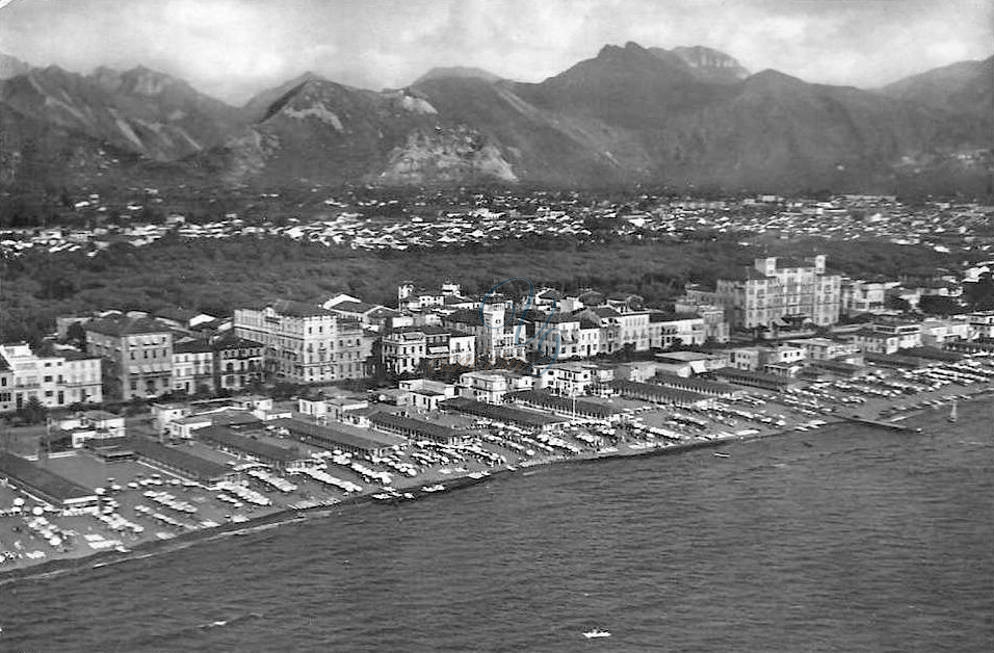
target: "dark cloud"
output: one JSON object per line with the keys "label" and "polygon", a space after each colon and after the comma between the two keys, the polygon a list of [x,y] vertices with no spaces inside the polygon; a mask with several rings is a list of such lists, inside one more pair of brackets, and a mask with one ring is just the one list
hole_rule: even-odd
{"label": "dark cloud", "polygon": [[83,73],[101,64],[125,68],[139,63],[184,77],[200,89],[233,102],[242,102],[252,93],[310,69],[342,83],[373,88],[404,86],[433,65],[477,65],[509,78],[536,82],[596,53],[605,43],[635,42],[663,47],[702,44],[727,52],[755,71],[770,67],[812,81],[872,87],[937,66],[992,54],[994,4],[988,0],[731,0],[338,0],[15,0],[0,9],[0,49],[37,65],[53,63]]}

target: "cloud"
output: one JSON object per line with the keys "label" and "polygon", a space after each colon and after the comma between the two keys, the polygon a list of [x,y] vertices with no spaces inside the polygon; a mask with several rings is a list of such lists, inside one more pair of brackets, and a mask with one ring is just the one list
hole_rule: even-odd
{"label": "cloud", "polygon": [[604,44],[633,40],[647,46],[706,45],[729,53],[754,72],[771,67],[813,82],[875,86],[960,59],[990,57],[994,23],[994,3],[986,0],[666,0],[296,0],[16,0],[0,9],[0,49],[37,65],[55,64],[84,73],[101,64],[122,68],[142,64],[182,77],[202,90],[232,102],[242,103],[253,93],[310,70],[340,82],[371,88],[404,86],[434,65],[476,65],[511,79],[537,82],[597,53]]}

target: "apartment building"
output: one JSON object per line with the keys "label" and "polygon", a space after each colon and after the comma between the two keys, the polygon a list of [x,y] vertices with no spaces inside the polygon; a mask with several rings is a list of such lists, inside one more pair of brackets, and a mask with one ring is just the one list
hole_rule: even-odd
{"label": "apartment building", "polygon": [[482,305],[482,317],[480,309],[460,309],[442,317],[442,327],[473,335],[476,340],[475,349],[478,358],[490,362],[494,362],[499,359],[516,359],[525,360],[528,343],[528,334],[524,324],[508,324],[508,306],[503,303]]}
{"label": "apartment building", "polygon": [[847,278],[843,278],[840,287],[840,310],[843,315],[854,315],[864,313],[878,313],[885,310],[886,296],[887,290],[896,285],[896,282],[869,281]]}
{"label": "apartment building", "polygon": [[924,346],[942,347],[948,342],[969,340],[971,336],[971,325],[968,318],[952,317],[948,318],[931,318],[923,320],[921,324],[921,339]]}
{"label": "apartment building", "polygon": [[922,325],[917,322],[894,319],[878,321],[852,334],[851,339],[863,352],[878,354],[892,354],[904,349],[922,346]]}
{"label": "apartment building", "polygon": [[211,392],[215,391],[214,372],[214,351],[208,343],[194,340],[180,343],[174,343],[172,359],[172,380],[171,385],[173,390],[190,394],[201,392]]}
{"label": "apartment building", "polygon": [[395,374],[416,373],[424,366],[437,368],[446,365],[472,366],[476,358],[476,336],[453,329],[427,325],[398,328],[383,334],[381,342],[381,359],[386,369]]}
{"label": "apartment building", "polygon": [[74,353],[67,353],[51,356],[39,356],[32,352],[28,344],[24,343],[0,344],[0,412],[16,411],[33,398],[37,398],[42,405],[51,408],[65,407],[78,403],[99,403],[103,401],[101,366],[101,359]]}
{"label": "apartment building", "polygon": [[503,370],[479,370],[465,373],[460,376],[457,386],[460,396],[491,404],[502,404],[507,393],[533,389],[535,382],[534,377]]}
{"label": "apartment building", "polygon": [[605,306],[585,309],[578,314],[587,317],[593,322],[599,325],[601,332],[601,353],[613,353],[629,347],[636,351],[646,351],[650,349],[650,311],[635,311],[621,312],[613,308]]}
{"label": "apartment building", "polygon": [[807,359],[819,361],[830,360],[855,355],[860,349],[852,343],[839,341],[826,338],[805,338],[789,340],[786,344],[804,349]]}
{"label": "apartment building", "polygon": [[774,347],[758,346],[736,348],[728,350],[730,364],[733,368],[741,370],[781,374],[786,370],[791,370],[803,363],[807,357],[807,352],[803,347],[787,345],[779,345]]}
{"label": "apartment building", "polygon": [[529,349],[538,353],[539,359],[544,361],[580,359],[596,356],[601,350],[601,327],[585,315],[556,312],[551,314],[538,313],[531,317],[527,328]]}
{"label": "apartment building", "polygon": [[970,338],[973,339],[979,338],[990,339],[994,338],[994,311],[982,311],[972,313],[967,316],[970,324],[971,333]]}
{"label": "apartment building", "polygon": [[458,295],[458,285],[450,286],[450,292],[420,288],[409,282],[398,285],[398,309],[403,310],[414,310],[419,311],[444,306],[446,295]]}
{"label": "apartment building", "polygon": [[801,260],[772,257],[754,259],[754,267],[745,269],[737,278],[717,280],[715,298],[727,310],[732,326],[740,328],[750,328],[780,324],[810,322],[819,326],[827,326],[837,322],[840,314],[841,288],[841,275],[827,272],[825,255],[818,255],[810,259]]}
{"label": "apartment building", "polygon": [[264,347],[261,343],[238,337],[230,332],[211,342],[213,353],[213,380],[215,388],[237,391],[263,381],[264,357]]}
{"label": "apartment building", "polygon": [[144,398],[157,396],[172,390],[172,379],[173,333],[167,325],[157,320],[145,317],[115,316],[91,321],[85,325],[88,353],[104,359],[104,371],[105,391],[108,396],[127,400],[136,397]]}
{"label": "apartment building", "polygon": [[265,369],[277,379],[294,383],[323,383],[366,376],[368,359],[371,354],[373,339],[365,334],[359,322],[343,318],[323,307],[289,300],[281,300],[257,309],[236,309],[234,313],[234,336],[263,344]]}
{"label": "apartment building", "polygon": [[705,342],[707,335],[704,318],[696,314],[690,313],[668,313],[653,311],[649,317],[649,344],[651,348],[662,349],[684,346],[696,346],[701,345]]}
{"label": "apartment building", "polygon": [[537,375],[535,382],[535,389],[545,389],[555,394],[570,397],[593,394],[596,389],[606,387],[607,383],[614,380],[614,370],[594,363],[572,361],[552,364],[541,370]]}

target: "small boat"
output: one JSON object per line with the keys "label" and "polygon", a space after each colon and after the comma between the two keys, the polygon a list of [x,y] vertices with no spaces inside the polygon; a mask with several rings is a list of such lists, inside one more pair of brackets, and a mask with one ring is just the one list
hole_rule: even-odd
{"label": "small boat", "polygon": [[583,633],[584,637],[588,639],[610,637],[611,633],[608,631],[596,628],[594,629]]}
{"label": "small boat", "polygon": [[947,419],[949,422],[953,423],[957,422],[958,418],[958,402],[954,399],[952,403],[950,413]]}
{"label": "small boat", "polygon": [[729,458],[730,454],[725,452],[717,451],[712,454],[716,457],[721,458]]}

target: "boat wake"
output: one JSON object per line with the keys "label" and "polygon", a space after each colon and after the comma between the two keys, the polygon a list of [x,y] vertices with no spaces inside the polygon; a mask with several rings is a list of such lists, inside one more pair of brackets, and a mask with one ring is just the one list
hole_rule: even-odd
{"label": "boat wake", "polygon": [[258,619],[263,617],[263,613],[252,612],[226,619],[213,621],[197,626],[201,630],[207,630],[215,628],[220,628],[253,619]]}

